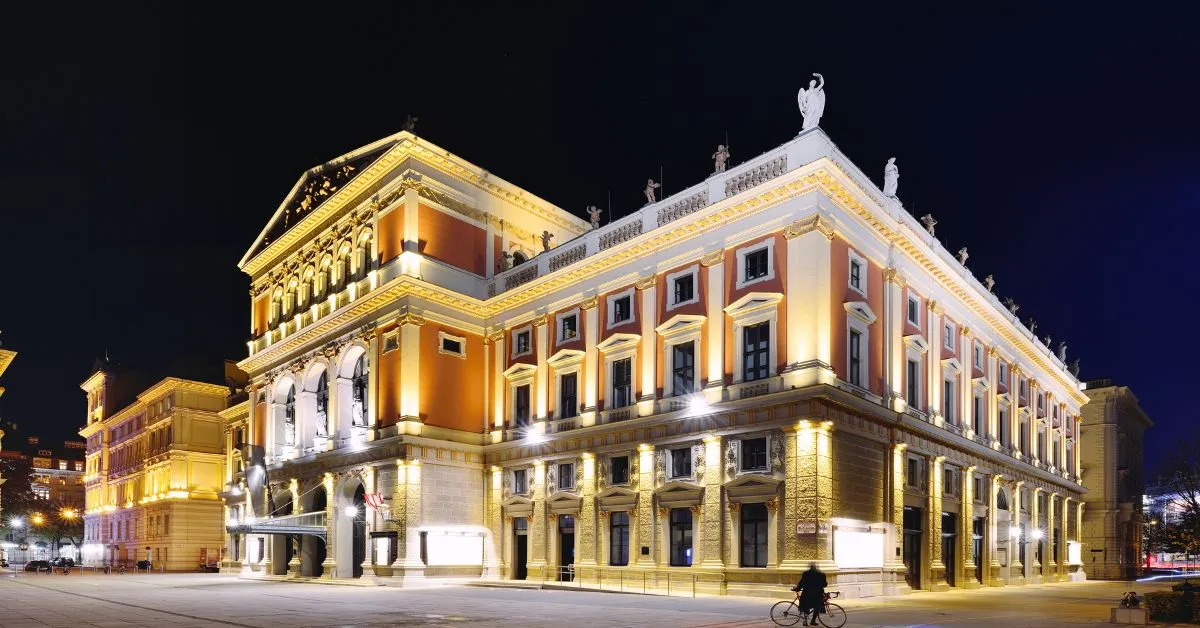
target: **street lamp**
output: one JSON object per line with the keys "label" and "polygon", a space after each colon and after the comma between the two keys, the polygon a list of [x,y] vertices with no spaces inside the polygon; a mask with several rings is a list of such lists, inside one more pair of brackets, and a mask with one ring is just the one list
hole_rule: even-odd
{"label": "street lamp", "polygon": [[61,512],[61,518],[68,520],[74,520],[77,516],[77,511],[72,508],[64,508]]}
{"label": "street lamp", "polygon": [[30,517],[30,523],[33,525],[42,525],[45,520],[44,516],[40,513],[36,513]]}
{"label": "street lamp", "polygon": [[24,520],[19,517],[12,517],[9,522],[10,526],[16,529],[20,529],[24,527]]}
{"label": "street lamp", "polygon": [[1040,528],[1035,528],[1031,533],[1033,540],[1041,540],[1044,534]]}

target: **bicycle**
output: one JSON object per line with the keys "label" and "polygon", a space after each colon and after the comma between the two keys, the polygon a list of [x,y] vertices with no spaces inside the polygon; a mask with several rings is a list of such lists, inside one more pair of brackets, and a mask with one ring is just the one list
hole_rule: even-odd
{"label": "bicycle", "polygon": [[[813,626],[818,622],[826,628],[840,628],[845,624],[847,616],[843,608],[836,604],[830,603],[830,599],[839,597],[840,592],[824,593],[824,612],[812,611],[812,619],[807,621],[805,625]],[[795,624],[805,617],[806,613],[801,611],[799,605],[800,592],[796,592],[796,597],[790,601],[781,601],[773,605],[770,613],[772,621],[781,626],[790,626]]]}

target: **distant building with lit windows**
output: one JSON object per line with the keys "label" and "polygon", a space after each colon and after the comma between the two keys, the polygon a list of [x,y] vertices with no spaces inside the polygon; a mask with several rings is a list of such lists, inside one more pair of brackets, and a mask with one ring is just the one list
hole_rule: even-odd
{"label": "distant building with lit windows", "polygon": [[83,557],[86,564],[113,564],[151,559],[155,568],[190,572],[198,569],[201,553],[219,553],[222,542],[222,508],[219,496],[225,458],[221,412],[226,406],[227,387],[168,377],[140,392],[122,383],[121,374],[101,364],[82,385],[88,399],[87,425],[79,431],[86,440],[84,535]]}
{"label": "distant building with lit windows", "polygon": [[598,228],[409,132],[401,132],[314,168],[300,178],[239,264],[251,281],[249,356],[238,364],[250,377],[248,401],[227,410],[226,569],[298,577],[578,579],[584,587],[631,576],[657,586],[693,575],[701,591],[777,595],[815,560],[842,591],[857,595],[1078,579],[1079,409],[1086,399],[1064,364],[894,199],[886,197],[818,128]]}

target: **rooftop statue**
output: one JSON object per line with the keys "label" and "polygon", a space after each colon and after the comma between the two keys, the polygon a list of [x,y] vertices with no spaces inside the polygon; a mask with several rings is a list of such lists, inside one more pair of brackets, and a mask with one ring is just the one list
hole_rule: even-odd
{"label": "rooftop statue", "polygon": [[990,273],[984,280],[984,284],[988,291],[992,293],[995,283],[994,277]]}
{"label": "rooftop statue", "polygon": [[546,230],[545,229],[539,237],[542,243],[544,253],[545,252],[550,250],[550,241],[555,236]]}
{"label": "rooftop statue", "polygon": [[935,227],[937,222],[931,214],[927,214],[920,219],[925,225],[930,235],[936,237],[935,232]]}
{"label": "rooftop statue", "polygon": [[1005,306],[1009,309],[1011,313],[1015,315],[1019,309],[1019,307],[1011,297],[1006,297],[1003,302]]}
{"label": "rooftop statue", "polygon": [[1066,354],[1068,346],[1065,341],[1060,341],[1057,351],[1057,356],[1060,361],[1066,363]]}
{"label": "rooftop statue", "polygon": [[512,266],[512,256],[509,252],[505,251],[501,253],[500,266],[500,270],[503,271],[510,269]]}
{"label": "rooftop statue", "polygon": [[1031,317],[1032,318],[1028,319],[1027,327],[1030,331],[1032,333],[1036,335],[1037,321]]}
{"label": "rooftop statue", "polygon": [[1043,344],[1049,349],[1052,345],[1052,339],[1051,335],[1047,334],[1047,335],[1043,337]]}
{"label": "rooftop statue", "polygon": [[810,80],[808,89],[800,88],[798,95],[798,104],[803,117],[802,131],[817,127],[824,111],[826,99],[825,97],[823,76],[819,73],[813,73],[815,79]]}
{"label": "rooftop statue", "polygon": [[968,248],[964,246],[959,250],[957,254],[959,259],[960,264],[965,265],[968,258],[969,257]]}
{"label": "rooftop statue", "polygon": [[898,169],[895,163],[896,158],[891,156],[888,160],[884,170],[884,184],[883,191],[885,196],[895,198],[897,194],[899,174]]}
{"label": "rooftop statue", "polygon": [[727,162],[731,156],[727,146],[721,143],[712,157],[714,161],[715,173],[722,173],[726,171]]}
{"label": "rooftop statue", "polygon": [[415,133],[415,125],[419,118],[411,115],[406,115],[405,121],[403,125],[403,130],[411,133]]}
{"label": "rooftop statue", "polygon": [[600,225],[600,216],[603,210],[599,210],[595,205],[589,205],[587,208],[587,212],[593,229],[598,229]]}
{"label": "rooftop statue", "polygon": [[1078,377],[1080,368],[1080,360],[1076,357],[1068,366],[1068,370],[1073,376]]}
{"label": "rooftop statue", "polygon": [[661,187],[661,183],[657,183],[652,179],[648,179],[644,192],[647,199],[647,204],[652,204],[657,201],[655,189]]}

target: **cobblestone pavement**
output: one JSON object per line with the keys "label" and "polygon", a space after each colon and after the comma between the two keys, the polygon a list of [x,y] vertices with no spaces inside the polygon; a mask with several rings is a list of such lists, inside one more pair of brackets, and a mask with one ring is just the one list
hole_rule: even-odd
{"label": "cobblestone pavement", "polygon": [[[408,589],[244,580],[228,575],[202,574],[160,575],[70,575],[0,574],[0,627],[61,626],[65,627],[108,626],[369,626],[380,627],[433,626],[560,627],[564,626],[613,627],[670,626],[705,628],[745,628],[773,626],[767,613],[774,600],[736,597],[675,598],[623,594],[457,586],[453,585]],[[1106,624],[1110,605],[1130,586],[1126,583],[1065,583],[1048,585],[912,594],[900,597],[842,600],[849,617],[848,626],[1045,626]],[[1134,585],[1140,593],[1167,585]]]}

